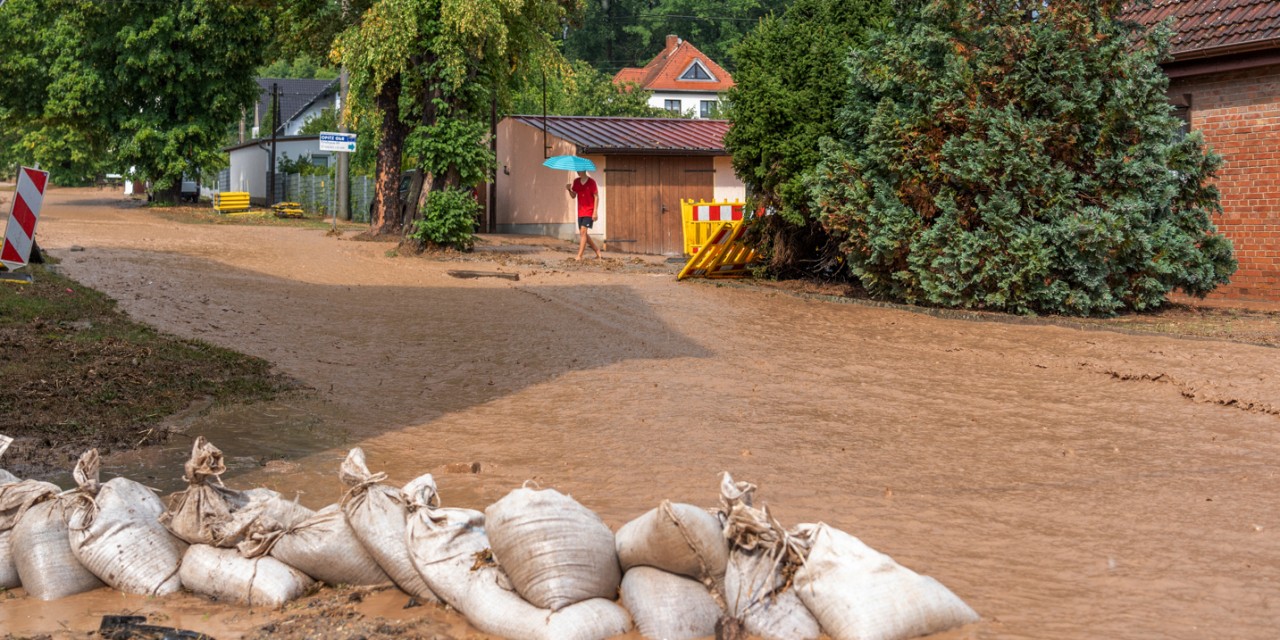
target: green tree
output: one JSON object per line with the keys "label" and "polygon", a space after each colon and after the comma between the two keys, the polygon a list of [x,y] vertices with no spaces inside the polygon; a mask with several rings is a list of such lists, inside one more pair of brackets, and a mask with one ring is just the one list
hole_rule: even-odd
{"label": "green tree", "polygon": [[879,34],[850,61],[852,86],[838,140],[824,146],[824,159],[812,179],[812,197],[828,228],[841,238],[849,269],[873,295],[915,303],[1029,313],[1100,314],[1156,307],[1176,288],[1200,297],[1226,281],[1236,268],[1229,241],[1216,231],[1209,217],[1221,209],[1211,179],[1221,159],[1206,150],[1199,133],[1184,136],[1166,100],[1167,79],[1157,64],[1167,56],[1169,31],[1142,34],[1140,26],[1115,19],[1122,0],[1056,0],[1046,3],[1015,0],[898,0],[894,13],[901,18],[897,35]]}
{"label": "green tree", "polygon": [[291,58],[279,58],[267,65],[260,67],[256,73],[256,77],[273,78],[326,79],[334,79],[338,77],[338,71],[325,66],[307,53],[302,53]]}
{"label": "green tree", "polygon": [[323,108],[320,113],[307,119],[299,130],[299,135],[314,135],[323,132],[328,132],[337,131],[338,123],[338,115],[334,108]]}
{"label": "green tree", "polygon": [[567,66],[553,66],[551,70],[529,70],[521,77],[513,94],[511,112],[519,114],[540,114],[543,110],[543,81],[546,88],[546,112],[551,115],[603,116],[666,117],[672,115],[665,110],[649,106],[648,102],[651,92],[640,89],[634,85],[615,85],[612,77],[597,70],[584,61],[576,61]]}
{"label": "green tree", "polygon": [[403,152],[410,150],[430,182],[425,192],[469,187],[492,171],[493,158],[485,143],[491,101],[509,88],[512,71],[524,65],[535,65],[557,56],[551,36],[575,4],[575,0],[498,0],[478,3],[467,0],[379,0],[338,38],[335,55],[350,70],[353,101],[370,100],[380,115],[373,234],[397,234],[412,230],[417,207],[406,216],[399,205],[398,182]]}
{"label": "green tree", "polygon": [[580,19],[569,24],[563,50],[567,58],[584,60],[606,73],[613,74],[623,67],[643,66],[661,50],[668,34],[679,35],[731,72],[735,69],[734,45],[763,17],[787,7],[789,0],[585,0]]}
{"label": "green tree", "polygon": [[728,93],[728,117],[733,124],[724,141],[732,156],[735,170],[747,186],[752,201],[777,213],[766,221],[762,245],[768,252],[774,274],[791,275],[830,265],[839,253],[810,210],[802,176],[820,161],[819,139],[836,134],[836,117],[847,91],[845,62],[850,50],[861,43],[870,25],[883,22],[889,11],[889,0],[797,0],[780,16],[768,16],[733,49],[738,63],[734,86]]}
{"label": "green tree", "polygon": [[225,160],[219,149],[228,128],[258,96],[253,76],[269,33],[268,13],[257,5],[229,0],[177,0],[161,3],[144,0],[12,0],[0,9],[0,29],[10,35],[0,65],[0,114],[4,125],[22,131],[20,146],[35,160],[52,167],[96,171],[108,163],[117,168],[135,167],[135,176],[151,179],[163,196],[176,197],[182,175],[217,166]]}

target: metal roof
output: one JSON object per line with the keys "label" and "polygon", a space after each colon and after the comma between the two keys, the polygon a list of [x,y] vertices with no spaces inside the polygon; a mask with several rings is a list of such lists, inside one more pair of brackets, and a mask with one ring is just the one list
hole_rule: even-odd
{"label": "metal roof", "polygon": [[[731,124],[725,120],[667,118],[592,117],[580,116],[545,116],[546,132],[576,144],[579,154],[607,154],[727,155],[723,140]],[[544,116],[517,115],[511,117],[516,121],[542,131]]]}
{"label": "metal roof", "polygon": [[1175,34],[1171,43],[1171,54],[1178,60],[1231,52],[1280,47],[1280,3],[1276,0],[1154,0],[1150,2],[1132,2],[1122,11],[1123,16],[1147,26],[1152,26],[1172,17],[1171,27]]}

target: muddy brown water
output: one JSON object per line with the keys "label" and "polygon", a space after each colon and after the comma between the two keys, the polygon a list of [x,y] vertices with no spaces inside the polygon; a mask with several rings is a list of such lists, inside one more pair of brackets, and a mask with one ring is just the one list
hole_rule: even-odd
{"label": "muddy brown water", "polygon": [[[1276,349],[1222,342],[944,319],[895,310],[830,303],[735,287],[675,282],[671,272],[566,266],[569,247],[545,243],[522,265],[476,258],[466,268],[520,272],[520,280],[448,278],[456,262],[387,256],[388,245],[336,239],[315,231],[288,228],[190,225],[171,222],[92,191],[54,190],[39,224],[41,245],[63,260],[63,272],[112,296],[133,316],[162,329],[264,357],[315,391],[261,407],[218,409],[188,418],[187,436],[206,435],[233,461],[225,480],[233,487],[270,486],[317,508],[342,497],[336,468],[350,446],[364,447],[371,467],[399,484],[433,471],[447,505],[481,509],[528,479],[573,495],[616,528],[666,499],[714,506],[719,471],[752,481],[783,524],[824,521],[846,530],[915,571],[936,577],[981,613],[983,620],[945,638],[1280,638],[1280,467],[1280,379]],[[0,630],[22,633],[92,630],[103,613],[155,611],[171,624],[232,638],[276,614],[205,602],[198,598],[139,599],[104,590],[49,604],[27,599],[20,590],[0,604]],[[183,439],[165,449],[116,455],[107,468],[166,490],[180,488]],[[414,616],[391,593],[378,615]]]}

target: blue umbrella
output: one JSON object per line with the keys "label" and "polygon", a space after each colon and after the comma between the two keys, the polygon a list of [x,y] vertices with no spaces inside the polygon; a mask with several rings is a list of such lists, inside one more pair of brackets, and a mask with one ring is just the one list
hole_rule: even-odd
{"label": "blue umbrella", "polygon": [[594,163],[589,159],[571,155],[565,155],[563,156],[554,156],[544,161],[543,165],[553,169],[571,171],[592,171],[596,170]]}

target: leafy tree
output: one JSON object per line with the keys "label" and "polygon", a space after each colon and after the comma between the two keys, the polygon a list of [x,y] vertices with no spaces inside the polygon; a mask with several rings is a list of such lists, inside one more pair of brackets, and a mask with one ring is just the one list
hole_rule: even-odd
{"label": "leafy tree", "polygon": [[307,119],[299,130],[299,135],[313,135],[328,131],[337,131],[338,123],[338,113],[332,108],[323,108],[320,113]]}
{"label": "leafy tree", "polygon": [[612,77],[597,70],[584,61],[575,61],[571,65],[554,67],[550,74],[540,70],[530,70],[521,78],[513,97],[511,112],[521,114],[540,114],[543,109],[543,80],[546,82],[546,113],[553,115],[657,117],[667,117],[671,114],[663,109],[651,107],[648,103],[651,92],[640,89],[634,85],[615,85]]}
{"label": "leafy tree", "polygon": [[335,79],[339,75],[338,71],[324,66],[310,55],[303,53],[290,59],[280,58],[265,66],[259,68],[256,73],[256,77],[275,78],[324,79]]}
{"label": "leafy tree", "polygon": [[897,35],[876,34],[866,50],[855,52],[850,65],[851,90],[838,140],[823,146],[824,159],[813,176],[811,193],[827,227],[841,237],[849,269],[871,294],[909,302],[1030,313],[1101,314],[1158,307],[1174,287],[1200,297],[1228,280],[1236,266],[1229,241],[1216,231],[1209,217],[1221,209],[1211,179],[1221,159],[1206,150],[1199,133],[1184,136],[1166,101],[1167,80],[1157,63],[1167,56],[1169,31],[1146,32],[1115,17],[1123,0],[1056,0],[1047,3],[1012,0],[898,0],[894,13],[901,18]]}
{"label": "leafy tree", "polygon": [[[350,71],[353,100],[370,99],[380,116],[373,234],[399,233],[410,230],[415,211],[405,217],[399,205],[398,180],[402,156],[406,147],[419,153],[419,164],[432,182],[424,192],[470,186],[472,177],[486,176],[494,163],[485,141],[491,101],[509,85],[512,70],[526,64],[536,65],[556,55],[551,35],[575,4],[575,0],[498,0],[478,3],[467,0],[377,0],[361,17],[358,23],[340,34],[335,55]],[[435,148],[449,149],[451,153],[430,153]]]}
{"label": "leafy tree", "polygon": [[182,175],[218,165],[225,160],[219,148],[227,129],[258,96],[253,75],[269,33],[267,13],[257,5],[229,0],[177,0],[161,3],[144,0],[10,0],[0,11],[0,29],[9,35],[5,55],[0,60],[0,117],[5,125],[23,132],[19,146],[37,162],[72,172],[97,172],[108,162],[118,168],[135,167],[138,176],[152,179],[156,189],[175,199]]}
{"label": "leafy tree", "polygon": [[777,212],[767,220],[763,244],[771,257],[771,267],[777,275],[810,270],[830,264],[838,252],[810,210],[802,176],[820,161],[819,139],[836,134],[836,117],[847,90],[844,64],[850,50],[861,43],[870,24],[883,22],[889,11],[889,0],[797,0],[780,16],[768,16],[733,49],[739,66],[734,76],[736,85],[728,93],[728,117],[733,124],[724,141],[732,156],[735,170],[747,186],[753,201]]}
{"label": "leafy tree", "polygon": [[603,71],[611,74],[626,66],[643,66],[663,48],[666,34],[675,34],[694,44],[719,64],[733,72],[736,65],[732,48],[762,17],[783,9],[789,4],[788,0],[586,0],[581,19],[569,25],[563,50],[567,58],[584,60]]}

